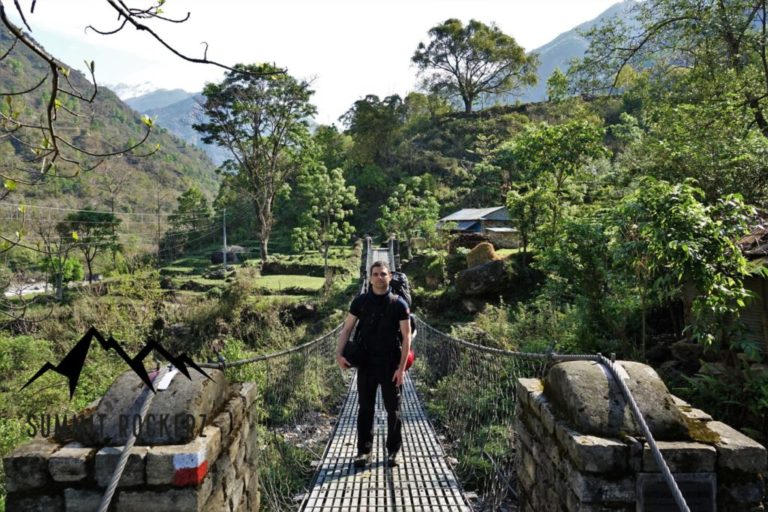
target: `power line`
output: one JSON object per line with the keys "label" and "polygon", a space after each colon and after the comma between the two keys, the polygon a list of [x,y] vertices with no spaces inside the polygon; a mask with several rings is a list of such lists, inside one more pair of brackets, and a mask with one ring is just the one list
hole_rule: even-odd
{"label": "power line", "polygon": [[[0,203],[0,208],[5,207],[14,208],[17,212],[20,209],[28,209],[54,211],[75,212],[85,212],[102,213],[120,215],[150,216],[152,217],[163,216],[184,215],[177,212],[168,213],[155,211],[151,212],[122,212],[107,210],[81,209],[57,207],[51,207],[19,203]],[[208,212],[203,211],[190,212],[191,214],[203,216]],[[219,213],[214,213],[211,217],[218,218],[222,215]]]}

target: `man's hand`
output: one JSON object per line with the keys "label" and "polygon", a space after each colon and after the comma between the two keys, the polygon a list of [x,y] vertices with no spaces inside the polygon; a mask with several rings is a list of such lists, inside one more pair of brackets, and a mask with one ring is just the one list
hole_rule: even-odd
{"label": "man's hand", "polygon": [[341,355],[337,354],[336,357],[337,364],[339,365],[341,369],[345,370],[351,368],[352,366],[346,358],[345,358]]}
{"label": "man's hand", "polygon": [[402,385],[404,381],[404,377],[405,373],[404,370],[399,367],[398,367],[393,376],[392,381],[395,382],[396,386],[402,386]]}

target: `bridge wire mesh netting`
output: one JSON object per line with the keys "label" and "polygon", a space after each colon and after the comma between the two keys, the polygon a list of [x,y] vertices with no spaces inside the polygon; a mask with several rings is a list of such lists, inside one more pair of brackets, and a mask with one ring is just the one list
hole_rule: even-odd
{"label": "bridge wire mesh netting", "polygon": [[247,382],[255,384],[258,395],[251,412],[257,416],[251,419],[251,424],[257,424],[256,444],[248,448],[255,450],[253,458],[259,471],[262,510],[277,511],[297,510],[295,497],[304,491],[313,473],[313,462],[321,457],[332,428],[336,405],[343,399],[350,376],[342,374],[335,362],[335,349],[341,325],[310,342],[282,351],[265,355],[259,355],[227,363],[200,365],[209,368],[224,368],[229,382]]}
{"label": "bridge wire mesh netting", "polygon": [[445,449],[454,459],[454,468],[466,489],[478,493],[477,510],[501,510],[516,497],[514,467],[514,426],[516,403],[515,385],[518,377],[543,377],[548,358],[546,354],[528,354],[485,347],[455,338],[434,328],[417,318],[417,336],[414,342],[417,358],[413,371],[414,380],[430,417],[444,437]]}

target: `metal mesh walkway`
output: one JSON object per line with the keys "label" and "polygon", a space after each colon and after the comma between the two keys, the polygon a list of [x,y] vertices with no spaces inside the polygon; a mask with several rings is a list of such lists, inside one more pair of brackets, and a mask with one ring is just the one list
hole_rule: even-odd
{"label": "metal mesh walkway", "polygon": [[371,464],[360,470],[353,466],[356,448],[357,386],[353,378],[332,438],[316,475],[313,486],[301,509],[308,512],[381,511],[471,511],[455,476],[446,461],[444,452],[418,398],[409,374],[407,373],[402,396],[403,446],[399,464],[396,468],[387,468],[385,447],[386,415],[379,391],[374,422],[374,443]]}

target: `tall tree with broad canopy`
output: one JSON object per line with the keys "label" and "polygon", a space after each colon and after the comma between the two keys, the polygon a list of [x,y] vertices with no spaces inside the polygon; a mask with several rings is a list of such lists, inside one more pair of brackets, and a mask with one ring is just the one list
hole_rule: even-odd
{"label": "tall tree with broad canopy", "polygon": [[301,166],[301,150],[310,139],[308,122],[317,109],[309,102],[313,92],[306,81],[297,80],[286,73],[274,74],[280,70],[271,64],[249,65],[238,64],[219,84],[207,84],[203,92],[206,99],[202,107],[208,121],[193,125],[194,129],[202,133],[204,142],[225,148],[231,156],[222,165],[223,171],[236,175],[236,181],[252,196],[257,214],[261,259],[265,262],[268,258],[268,244],[275,220],[273,206],[277,195],[296,174]]}
{"label": "tall tree with broad canopy", "polygon": [[346,241],[354,232],[354,228],[347,220],[352,214],[352,208],[357,205],[358,201],[355,195],[355,187],[347,185],[342,171],[339,167],[329,171],[323,164],[318,163],[310,166],[297,177],[298,198],[305,207],[299,218],[299,226],[294,229],[292,235],[294,247],[299,250],[314,249],[323,251],[324,265],[324,274],[328,280],[328,254],[332,244]]}
{"label": "tall tree with broad canopy", "polygon": [[412,58],[429,89],[447,96],[460,98],[467,113],[472,111],[474,102],[483,94],[496,95],[514,91],[520,87],[535,84],[538,59],[535,54],[526,55],[525,50],[517,44],[514,38],[501,32],[493,23],[489,26],[472,19],[465,27],[459,19],[449,19],[429,30],[430,41],[427,45],[420,43]]}
{"label": "tall tree with broad canopy", "polygon": [[71,213],[55,227],[62,238],[71,238],[72,247],[78,249],[82,252],[87,267],[89,284],[93,282],[93,262],[98,254],[105,251],[117,252],[120,247],[116,230],[121,222],[113,213],[87,209]]}

